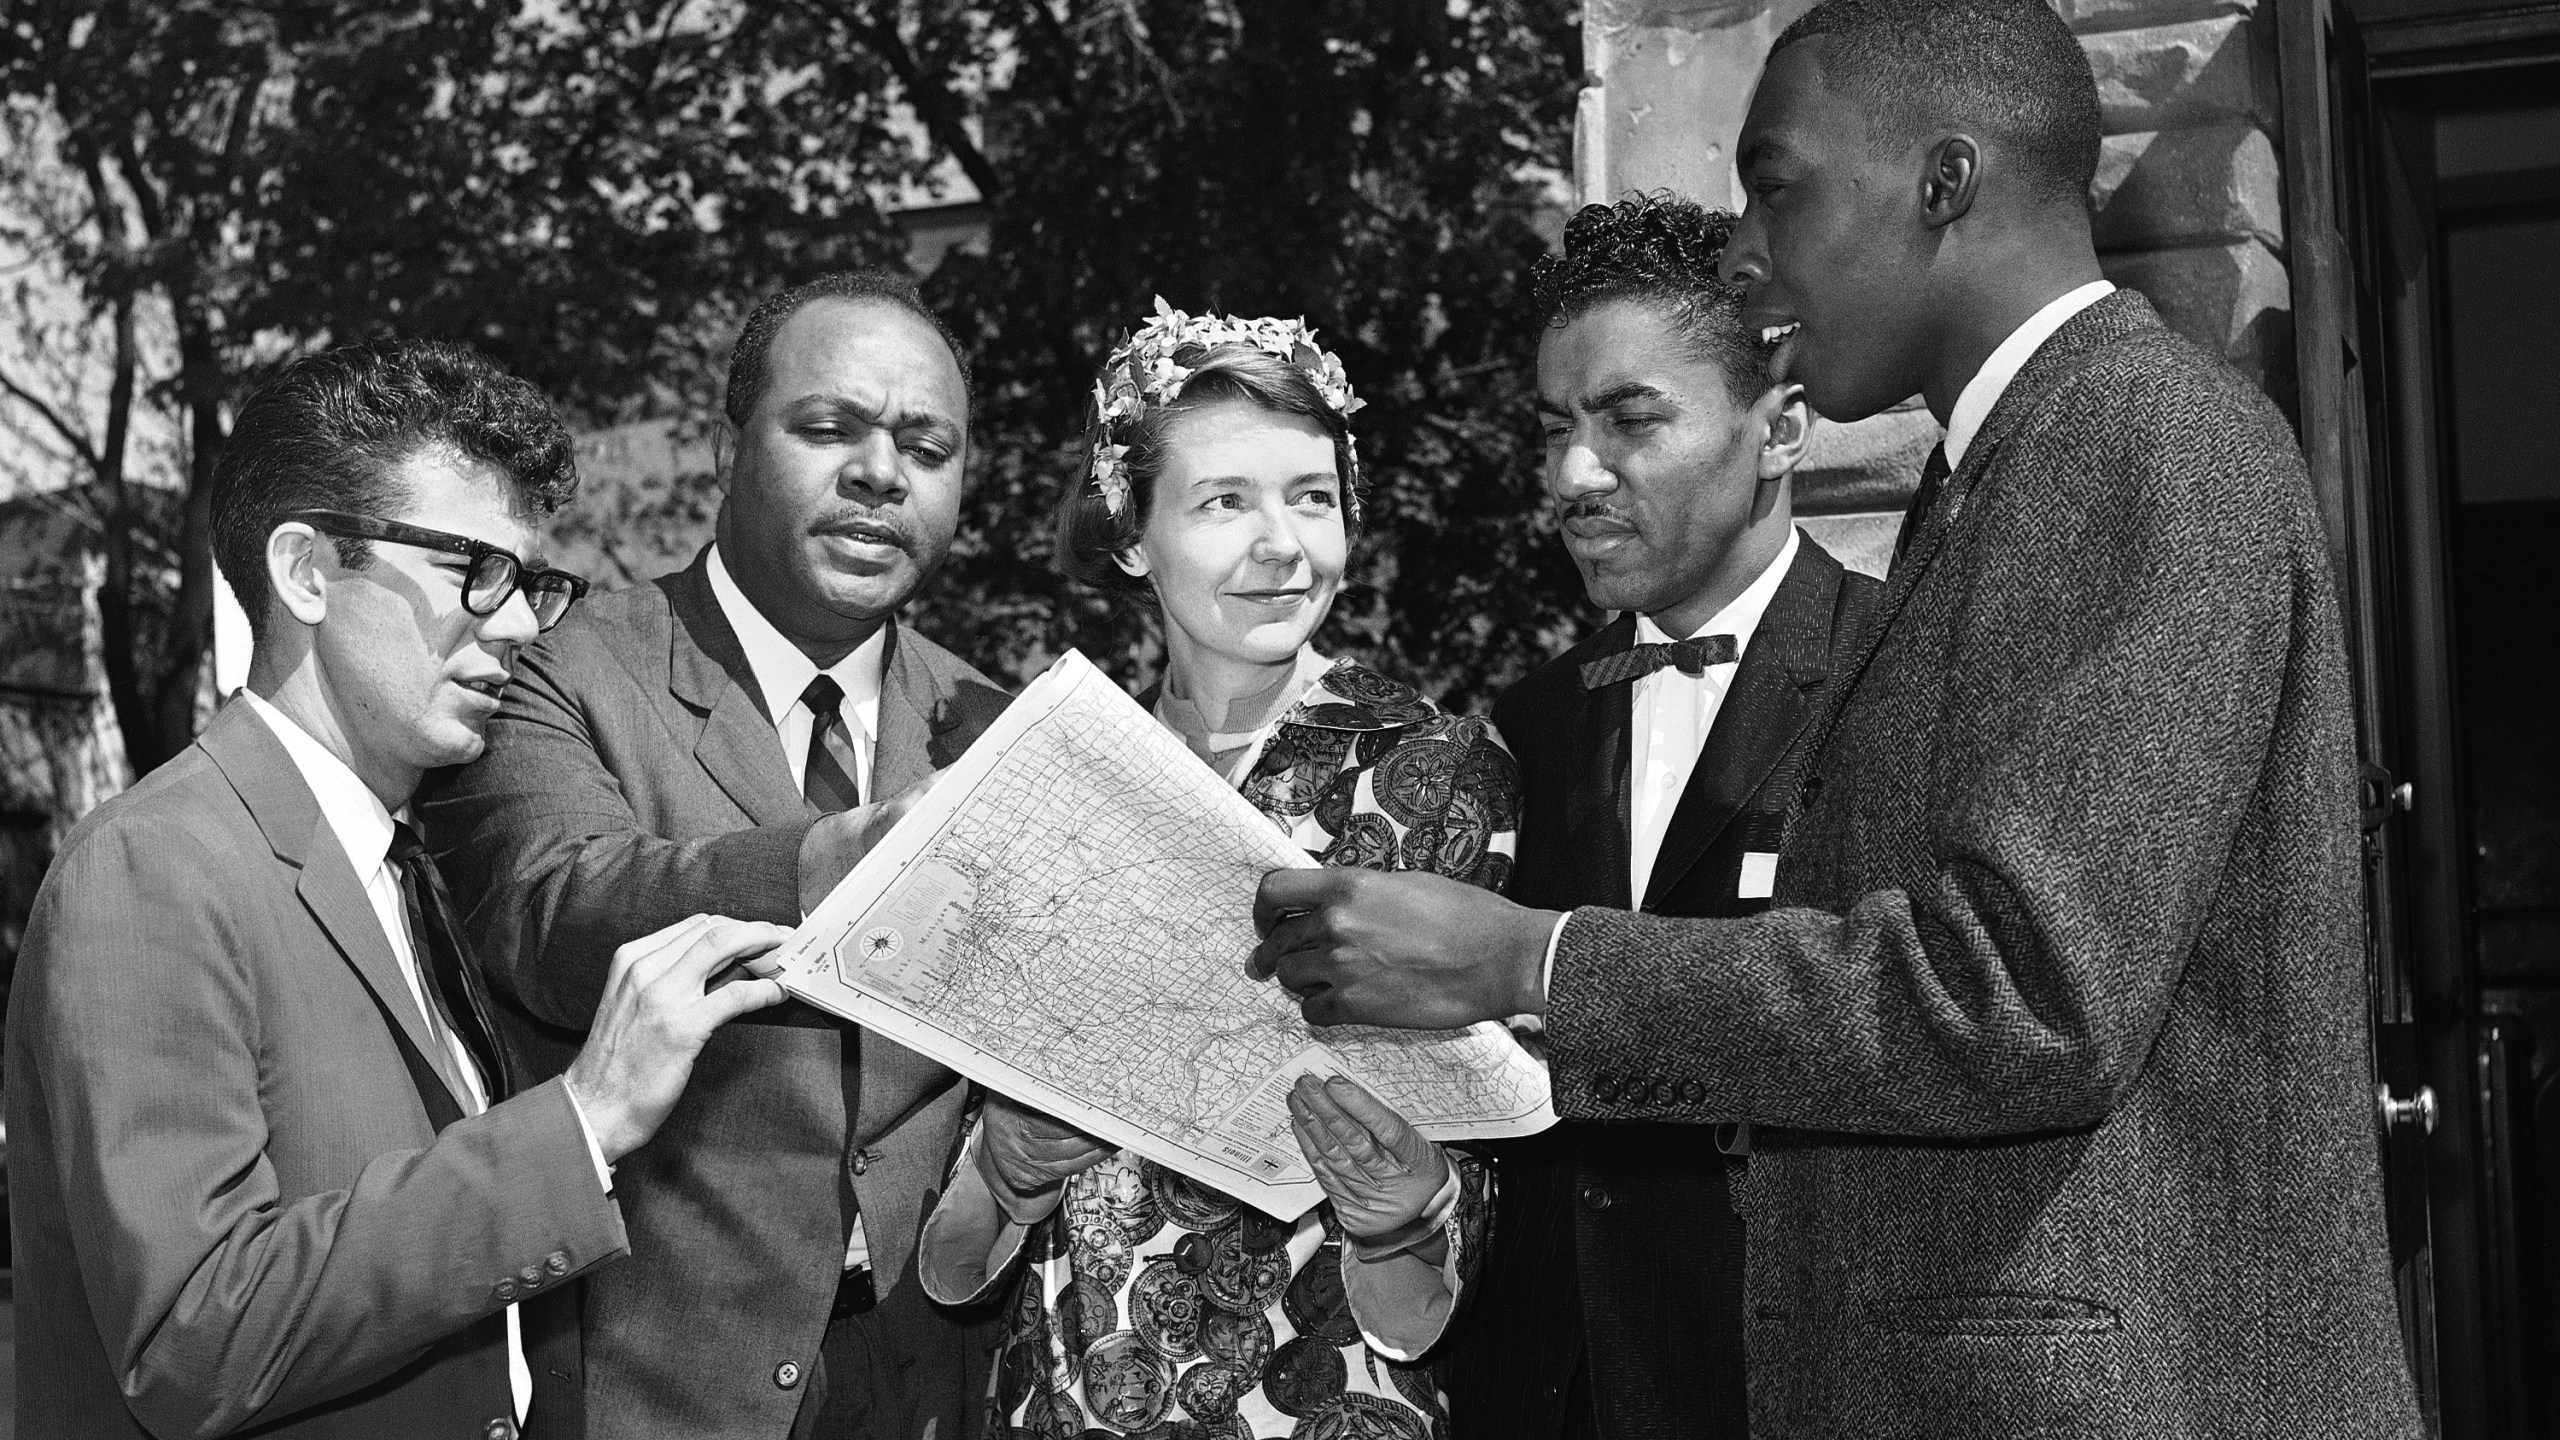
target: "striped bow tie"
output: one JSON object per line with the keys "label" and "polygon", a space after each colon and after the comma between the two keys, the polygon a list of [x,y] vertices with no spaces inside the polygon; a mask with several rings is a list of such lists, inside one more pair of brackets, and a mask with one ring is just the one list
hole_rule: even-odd
{"label": "striped bow tie", "polygon": [[1737,642],[1733,635],[1710,635],[1677,642],[1636,644],[1627,650],[1582,665],[1580,673],[1586,690],[1594,690],[1643,677],[1667,667],[1675,667],[1691,677],[1701,676],[1708,666],[1735,663],[1738,658]]}

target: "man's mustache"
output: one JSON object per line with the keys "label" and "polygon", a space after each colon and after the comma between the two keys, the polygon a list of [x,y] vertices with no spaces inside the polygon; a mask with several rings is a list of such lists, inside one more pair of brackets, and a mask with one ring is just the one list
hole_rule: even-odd
{"label": "man's mustache", "polygon": [[1557,519],[1560,524],[1583,520],[1593,520],[1631,527],[1633,522],[1627,513],[1598,499],[1583,499],[1557,506]]}
{"label": "man's mustache", "polygon": [[836,536],[890,545],[912,552],[914,548],[913,538],[906,526],[883,512],[857,512],[826,517],[809,527],[812,534]]}

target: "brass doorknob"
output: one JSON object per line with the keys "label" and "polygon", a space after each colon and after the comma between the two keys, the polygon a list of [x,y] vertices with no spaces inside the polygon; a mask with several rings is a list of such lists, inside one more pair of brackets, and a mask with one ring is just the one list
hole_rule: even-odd
{"label": "brass doorknob", "polygon": [[2387,1085],[2377,1086],[2377,1098],[2385,1128],[2398,1128],[2414,1124],[2424,1133],[2432,1133],[2437,1123],[2439,1108],[2437,1098],[2431,1086],[2422,1086],[2408,1099],[2395,1098]]}

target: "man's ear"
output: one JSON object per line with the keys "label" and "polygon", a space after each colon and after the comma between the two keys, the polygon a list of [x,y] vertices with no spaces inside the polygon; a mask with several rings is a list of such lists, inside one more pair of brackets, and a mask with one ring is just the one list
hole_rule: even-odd
{"label": "man's ear", "polygon": [[1977,198],[1981,178],[1982,156],[1978,143],[1969,135],[1957,134],[1943,138],[1930,147],[1920,189],[1922,223],[1932,229],[1943,228],[1966,215]]}
{"label": "man's ear", "polygon": [[1142,550],[1134,544],[1113,553],[1113,560],[1123,572],[1135,578],[1146,578],[1150,573],[1150,566]]}
{"label": "man's ear", "polygon": [[718,490],[724,497],[730,493],[733,479],[733,469],[738,443],[736,428],[724,415],[714,423],[711,433],[715,482]]}
{"label": "man's ear", "polygon": [[313,528],[300,522],[286,522],[271,530],[264,553],[271,593],[295,621],[307,626],[318,625],[326,614],[328,578],[318,548],[324,543]]}
{"label": "man's ear", "polygon": [[1754,418],[1762,427],[1762,444],[1758,458],[1758,477],[1763,483],[1776,481],[1788,475],[1802,462],[1809,449],[1813,417],[1801,385],[1790,383],[1772,387],[1755,406]]}

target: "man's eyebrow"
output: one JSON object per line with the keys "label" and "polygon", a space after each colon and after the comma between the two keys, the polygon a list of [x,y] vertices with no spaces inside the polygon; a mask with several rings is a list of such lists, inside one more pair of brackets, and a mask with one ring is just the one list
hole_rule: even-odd
{"label": "man's eyebrow", "polygon": [[892,414],[883,412],[851,396],[828,392],[811,392],[794,398],[786,408],[797,408],[816,405],[832,409],[849,410],[871,424],[894,430],[933,428],[956,432],[960,429],[958,422],[936,412],[921,410],[904,410]]}
{"label": "man's eyebrow", "polygon": [[1605,410],[1630,401],[1668,398],[1665,392],[1653,385],[1638,381],[1622,383],[1587,397],[1582,402],[1583,408],[1590,410]]}
{"label": "man's eyebrow", "polygon": [[1754,136],[1743,146],[1737,158],[1737,167],[1747,171],[1761,164],[1782,161],[1793,157],[1794,153],[1784,140],[1772,134],[1763,133]]}
{"label": "man's eyebrow", "polygon": [[1571,412],[1570,407],[1543,394],[1534,397],[1533,404],[1535,411],[1541,415],[1570,416]]}

